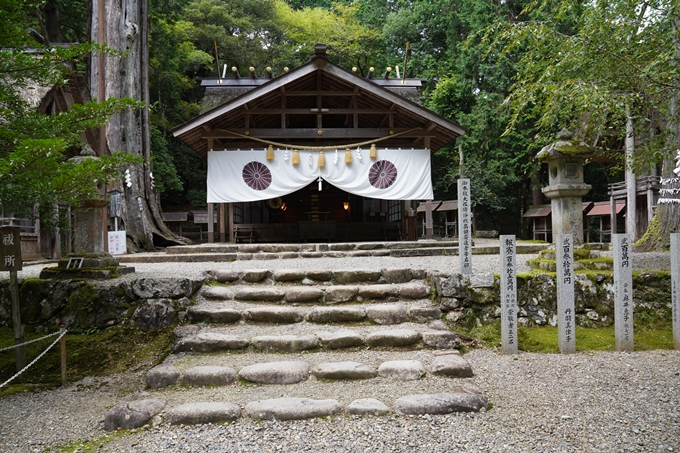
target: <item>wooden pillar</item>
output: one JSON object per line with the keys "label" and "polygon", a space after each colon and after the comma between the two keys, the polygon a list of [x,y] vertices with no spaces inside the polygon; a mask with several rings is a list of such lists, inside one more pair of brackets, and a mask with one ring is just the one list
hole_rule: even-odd
{"label": "wooden pillar", "polygon": [[651,181],[648,181],[647,190],[647,228],[651,224],[654,214],[654,193]]}
{"label": "wooden pillar", "polygon": [[229,236],[227,242],[234,242],[233,228],[234,224],[233,213],[234,209],[233,208],[233,203],[226,203],[226,231]]}
{"label": "wooden pillar", "polygon": [[219,242],[223,243],[227,242],[226,233],[226,223],[225,219],[226,215],[225,203],[219,203],[219,220],[218,224],[219,226],[219,235],[220,239]]}
{"label": "wooden pillar", "polygon": [[425,219],[425,235],[427,239],[431,239],[433,236],[433,228],[432,205],[432,200],[426,200]]}
{"label": "wooden pillar", "polygon": [[208,203],[208,217],[207,221],[208,229],[208,243],[214,243],[214,207],[213,203]]}
{"label": "wooden pillar", "polygon": [[[617,220],[616,201],[613,192],[614,191],[612,188],[612,193],[610,196],[610,217],[611,235],[616,234],[617,232]],[[610,235],[610,237],[610,243],[612,240]]]}

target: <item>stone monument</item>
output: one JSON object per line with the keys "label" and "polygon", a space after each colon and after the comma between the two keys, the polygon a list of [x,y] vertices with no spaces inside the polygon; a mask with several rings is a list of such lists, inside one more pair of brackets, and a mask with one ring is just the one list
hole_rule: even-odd
{"label": "stone monument", "polygon": [[564,129],[559,133],[557,141],[543,148],[537,155],[538,160],[548,164],[549,172],[549,185],[543,188],[542,192],[551,199],[553,239],[561,234],[568,234],[572,236],[575,244],[583,244],[583,227],[582,196],[588,193],[592,186],[584,183],[583,168],[585,160],[601,153],[600,149],[572,139],[572,134]]}
{"label": "stone monument", "polygon": [[[118,260],[108,253],[107,233],[108,225],[108,200],[103,199],[85,200],[79,206],[74,209],[73,242],[74,253],[69,254],[65,259],[59,260],[57,268],[45,268],[41,271],[40,278],[46,279],[53,278],[61,279],[80,278],[110,278],[120,275],[134,272],[134,267],[124,267],[120,265]],[[90,146],[86,145],[78,156],[70,160],[76,164],[88,159],[99,159]]]}

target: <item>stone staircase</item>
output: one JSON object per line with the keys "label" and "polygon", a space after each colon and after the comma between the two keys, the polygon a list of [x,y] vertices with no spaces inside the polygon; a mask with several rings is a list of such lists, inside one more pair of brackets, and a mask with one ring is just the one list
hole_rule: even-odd
{"label": "stone staircase", "polygon": [[226,422],[242,417],[285,420],[337,415],[436,414],[485,410],[489,404],[482,391],[472,382],[472,367],[459,352],[461,341],[443,320],[441,309],[430,298],[431,286],[425,271],[417,269],[397,269],[328,271],[312,268],[305,270],[277,270],[255,269],[246,271],[212,270],[211,279],[185,313],[185,323],[176,329],[177,339],[168,358],[146,374],[147,399],[123,403],[110,410],[105,423],[107,429],[138,427],[154,416],[154,423],[188,424]]}
{"label": "stone staircase", "polygon": [[[168,247],[163,253],[142,253],[118,256],[120,263],[185,262],[193,262],[250,260],[261,261],[281,259],[335,257],[360,257],[379,256],[402,257],[427,256],[458,256],[458,240],[421,240],[417,241],[337,243],[281,244],[238,244],[214,243]],[[499,254],[498,240],[474,240],[485,244],[474,245],[472,254]],[[548,244],[518,243],[517,253],[536,253],[548,247]]]}

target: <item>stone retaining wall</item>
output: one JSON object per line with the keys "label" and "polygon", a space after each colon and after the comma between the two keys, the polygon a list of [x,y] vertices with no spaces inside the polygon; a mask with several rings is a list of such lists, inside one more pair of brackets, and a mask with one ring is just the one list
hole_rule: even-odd
{"label": "stone retaining wall", "polygon": [[[136,280],[89,282],[81,280],[50,280],[28,279],[21,282],[20,293],[23,324],[52,324],[58,318],[74,329],[103,328],[129,320],[143,329],[160,328],[183,320],[191,299],[202,286],[204,280],[143,278]],[[499,318],[499,277],[491,274],[475,274],[469,277],[458,274],[426,273],[409,270],[432,289],[430,293],[433,304],[438,304],[451,324],[486,324]],[[594,327],[613,324],[613,283],[611,275],[591,273],[577,275],[575,286],[577,319],[577,326]],[[555,277],[540,275],[518,275],[519,324],[524,325],[555,325],[556,291]],[[670,275],[667,271],[634,274],[634,298],[636,311],[670,316],[671,308]],[[11,325],[9,281],[4,279],[0,284],[0,326]],[[279,283],[265,279],[267,285]],[[381,280],[373,283],[385,283]]]}

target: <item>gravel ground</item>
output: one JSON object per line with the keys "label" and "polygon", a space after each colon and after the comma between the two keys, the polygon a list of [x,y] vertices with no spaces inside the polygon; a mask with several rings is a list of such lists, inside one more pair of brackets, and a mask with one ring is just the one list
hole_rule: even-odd
{"label": "gravel ground", "polygon": [[[477,375],[472,380],[483,388],[494,407],[486,413],[417,417],[396,416],[367,418],[340,416],[300,422],[259,422],[243,419],[228,425],[210,425],[191,427],[154,426],[115,438],[99,452],[299,452],[413,452],[417,451],[522,452],[571,452],[678,451],[680,447],[680,351],[649,351],[630,353],[581,353],[570,355],[522,353],[516,356],[504,356],[489,350],[476,350],[466,355]],[[141,374],[127,374],[103,379],[89,379],[66,388],[34,394],[19,394],[0,399],[0,452],[42,452],[46,446],[77,439],[96,439],[105,434],[101,429],[104,414],[110,406],[122,400],[149,395],[142,392]],[[433,384],[431,391],[439,391],[447,385],[455,385],[456,380],[423,380]],[[306,383],[288,387],[303,395]],[[381,399],[391,405],[393,397],[385,393]],[[189,398],[194,393],[174,391]],[[312,389],[320,384],[310,381]],[[348,390],[339,387],[338,394]]]}

